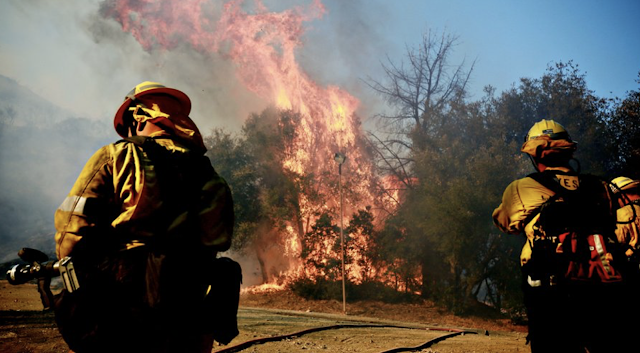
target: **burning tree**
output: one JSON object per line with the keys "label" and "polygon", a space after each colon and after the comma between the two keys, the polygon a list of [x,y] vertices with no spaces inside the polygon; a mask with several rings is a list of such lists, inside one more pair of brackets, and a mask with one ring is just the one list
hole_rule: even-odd
{"label": "burning tree", "polygon": [[[293,152],[292,145],[297,135],[296,127],[302,118],[300,114],[292,111],[269,108],[259,114],[254,114],[245,122],[241,136],[234,138],[217,130],[208,140],[209,154],[219,172],[225,176],[234,190],[238,217],[237,246],[254,251],[261,265],[263,282],[268,283],[287,281],[287,277],[329,280],[336,280],[341,278],[335,263],[340,260],[339,211],[339,187],[334,163],[329,157],[325,162],[327,168],[316,173],[297,173],[283,167],[282,162]],[[374,215],[374,208],[368,204],[379,204],[381,199],[365,199],[360,191],[358,176],[351,171],[345,171],[344,192],[348,207],[346,232],[346,267],[348,280],[357,283],[383,279],[384,264],[377,259],[375,242],[377,221]],[[377,194],[374,190],[364,196]],[[303,200],[307,206],[302,207]]]}

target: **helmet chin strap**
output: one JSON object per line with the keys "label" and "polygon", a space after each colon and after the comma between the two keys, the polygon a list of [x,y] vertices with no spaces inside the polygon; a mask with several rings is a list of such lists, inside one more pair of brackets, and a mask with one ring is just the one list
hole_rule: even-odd
{"label": "helmet chin strap", "polygon": [[137,136],[139,131],[141,131],[145,128],[146,122],[139,122],[134,119],[133,118],[131,124],[129,127],[129,132],[130,136]]}
{"label": "helmet chin strap", "polygon": [[576,168],[573,169],[578,173],[582,172],[581,171],[581,167],[580,163],[577,159],[573,158],[571,158],[569,162],[574,161],[576,165]]}
{"label": "helmet chin strap", "polygon": [[138,134],[138,132],[143,131],[147,123],[146,121],[144,122],[140,122],[134,121],[130,127],[129,129],[131,137],[132,136],[137,136]]}
{"label": "helmet chin strap", "polygon": [[529,158],[536,171],[540,172],[538,164],[533,156],[532,156],[528,154],[527,155]]}
{"label": "helmet chin strap", "polygon": [[[573,158],[572,158],[568,161],[573,161],[577,167],[573,168],[569,163],[569,167],[578,173],[582,172],[581,171],[581,167],[580,163],[577,159]],[[528,154],[527,155],[530,160],[536,171],[540,172],[540,169],[539,164],[534,157]]]}
{"label": "helmet chin strap", "polygon": [[137,121],[136,121],[132,119],[131,118],[131,122],[129,126],[128,125],[128,130],[129,136],[136,136],[137,125]]}

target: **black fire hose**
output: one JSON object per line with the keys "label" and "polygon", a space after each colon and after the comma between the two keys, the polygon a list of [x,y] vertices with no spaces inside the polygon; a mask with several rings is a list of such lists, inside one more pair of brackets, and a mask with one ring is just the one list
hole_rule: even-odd
{"label": "black fire hose", "polygon": [[409,328],[407,327],[368,324],[356,325],[352,325],[340,324],[338,325],[334,325],[312,328],[293,333],[277,336],[260,338],[244,342],[234,346],[217,351],[214,353],[227,353],[238,352],[254,345],[283,340],[294,337],[298,337],[310,333],[334,329],[347,328],[381,327],[390,327]]}
{"label": "black fire hose", "polygon": [[[225,348],[214,352],[215,353],[229,353],[238,352],[248,348],[254,345],[283,340],[304,335],[310,333],[334,329],[349,328],[366,328],[370,327],[383,328],[393,328],[416,329],[415,327],[392,325],[360,324],[341,324],[337,325],[325,326],[307,329],[298,332],[277,336],[260,338],[244,342],[237,345]],[[420,349],[428,347],[442,340],[462,334],[470,333],[474,333],[476,332],[453,329],[427,329],[430,330],[447,331],[452,333],[435,338],[417,347],[411,348],[396,348],[382,353],[400,352]]]}
{"label": "black fire hose", "polygon": [[416,351],[431,347],[432,345],[449,338],[454,337],[459,335],[470,334],[477,334],[476,332],[470,331],[464,331],[460,330],[460,331],[453,332],[448,334],[437,337],[426,342],[418,346],[414,347],[400,347],[381,352],[382,353],[390,353],[407,352]]}

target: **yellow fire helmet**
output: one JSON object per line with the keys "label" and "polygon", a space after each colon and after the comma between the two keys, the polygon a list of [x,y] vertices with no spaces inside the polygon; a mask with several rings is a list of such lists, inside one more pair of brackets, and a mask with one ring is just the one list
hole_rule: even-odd
{"label": "yellow fire helmet", "polygon": [[[201,135],[196,125],[189,117],[191,102],[188,96],[181,91],[167,87],[157,82],[145,81],[135,86],[127,95],[114,117],[114,128],[121,137],[128,137],[129,119],[134,119],[140,122],[151,120],[171,130],[176,136],[203,150],[204,146]],[[169,104],[162,104],[170,100]],[[161,98],[167,96],[171,98]]]}
{"label": "yellow fire helmet", "polygon": [[521,151],[530,155],[535,158],[543,157],[544,151],[553,150],[566,150],[572,152],[577,149],[577,142],[573,141],[564,126],[552,120],[541,119],[542,120],[534,124],[526,136]]}
{"label": "yellow fire helmet", "polygon": [[614,193],[638,187],[638,184],[640,184],[640,181],[629,178],[627,177],[621,176],[613,179],[611,182],[615,188],[612,188]]}

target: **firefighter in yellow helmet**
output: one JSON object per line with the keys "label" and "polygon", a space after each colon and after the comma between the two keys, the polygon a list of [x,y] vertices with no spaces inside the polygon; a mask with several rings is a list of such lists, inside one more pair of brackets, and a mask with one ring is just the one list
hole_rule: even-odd
{"label": "firefighter in yellow helmet", "polygon": [[[551,240],[538,222],[542,206],[549,200],[563,201],[556,194],[562,195],[579,189],[594,190],[605,212],[612,216],[606,219],[612,232],[615,222],[606,184],[597,177],[580,174],[572,168],[570,163],[577,148],[577,144],[561,124],[553,120],[543,119],[533,125],[526,135],[521,151],[529,156],[537,172],[508,184],[504,192],[501,204],[493,212],[493,221],[500,230],[509,234],[524,234],[526,239],[520,255],[523,283],[524,304],[527,310],[529,333],[527,340],[533,352],[584,352],[586,348],[591,352],[616,352],[615,344],[623,347],[626,343],[606,337],[620,327],[616,317],[622,310],[608,312],[616,303],[606,308],[596,308],[588,302],[594,298],[610,299],[613,294],[602,291],[595,286],[576,289],[550,274],[549,268],[556,265],[548,256],[550,248],[552,253],[559,251],[555,244],[549,246]],[[588,325],[592,322],[607,322],[607,327]],[[619,329],[616,336],[623,332]]]}
{"label": "firefighter in yellow helmet", "polygon": [[[573,141],[563,126],[553,120],[543,120],[535,123],[526,136],[520,152],[528,154],[538,172],[551,171],[557,171],[557,176],[562,185],[568,189],[576,189],[579,183],[577,175],[570,165],[570,161],[577,148],[577,143]],[[511,234],[519,234],[524,232],[528,239],[521,252],[521,265],[525,265],[531,258],[531,248],[530,244],[534,237],[533,225],[535,219],[527,219],[548,199],[555,193],[531,178],[527,177],[513,182],[505,190],[502,204],[493,213],[494,223],[504,232]]]}
{"label": "firefighter in yellow helmet", "polygon": [[628,260],[637,263],[640,254],[638,247],[638,243],[640,220],[640,182],[623,176],[612,179],[611,184],[612,189],[619,207],[616,212],[617,214],[617,221],[616,234],[619,242],[628,246],[624,254],[630,259]]}
{"label": "firefighter in yellow helmet", "polygon": [[208,291],[214,291],[207,282],[208,272],[218,253],[230,248],[234,223],[233,202],[228,184],[217,174],[204,154],[206,150],[199,129],[189,117],[191,102],[185,93],[148,80],[136,86],[125,98],[114,117],[114,128],[124,140],[102,147],[87,162],[67,197],[55,213],[57,258],[71,257],[79,278],[80,288],[74,292],[62,291],[56,306],[56,319],[62,335],[74,352],[210,352],[213,342],[212,333],[202,329],[201,304]]}
{"label": "firefighter in yellow helmet", "polygon": [[[638,244],[638,240],[640,232],[640,181],[623,176],[612,179],[610,185],[619,207],[616,212],[617,219],[616,234],[618,241],[623,244],[626,257],[626,270],[628,293],[629,297],[636,298],[640,295],[640,244]],[[629,311],[629,317],[638,317],[640,314],[640,308],[636,305],[632,304]]]}

